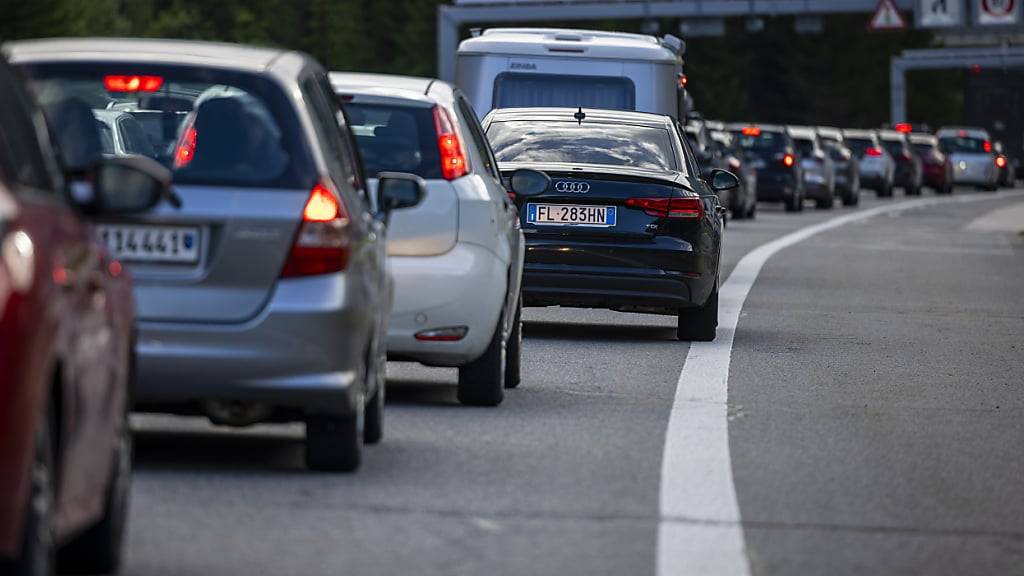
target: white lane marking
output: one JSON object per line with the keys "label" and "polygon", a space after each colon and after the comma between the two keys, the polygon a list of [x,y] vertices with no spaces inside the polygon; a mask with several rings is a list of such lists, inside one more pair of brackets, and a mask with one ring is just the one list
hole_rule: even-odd
{"label": "white lane marking", "polygon": [[748,576],[750,572],[733,475],[728,432],[728,376],[735,333],[742,307],[765,262],[780,250],[826,231],[883,214],[947,203],[962,203],[1020,196],[1023,191],[992,194],[919,199],[881,206],[840,216],[795,231],[755,249],[742,258],[720,289],[719,326],[716,341],[707,343],[692,343],[679,378],[665,437],[660,488],[660,518],[658,534],[657,571],[658,576],[708,576],[725,575]]}

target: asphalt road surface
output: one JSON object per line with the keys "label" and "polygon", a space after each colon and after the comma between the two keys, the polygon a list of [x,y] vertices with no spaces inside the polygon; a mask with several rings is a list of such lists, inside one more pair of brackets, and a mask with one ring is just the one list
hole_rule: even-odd
{"label": "asphalt road surface", "polygon": [[[732,481],[711,488],[738,501],[739,519],[724,524],[746,545],[735,574],[782,575],[809,574],[1024,574],[1024,196],[966,191],[946,201],[846,223],[782,249],[766,261],[740,312],[728,373],[727,440],[721,447]],[[137,416],[136,463],[126,574],[139,576],[234,575],[657,575],[665,435],[689,345],[674,341],[674,318],[551,308],[526,311],[523,384],[497,409],[466,408],[455,404],[455,371],[391,364],[384,443],[367,449],[362,470],[353,475],[314,474],[302,469],[301,426],[268,426],[238,431],[215,428],[200,420]],[[726,231],[724,277],[753,249],[803,227],[904,199],[881,202],[865,192],[859,210],[807,211],[797,216],[763,204],[755,221],[732,222]],[[686,520],[699,530],[718,521],[700,516]],[[686,566],[661,567],[661,574],[693,574]]]}

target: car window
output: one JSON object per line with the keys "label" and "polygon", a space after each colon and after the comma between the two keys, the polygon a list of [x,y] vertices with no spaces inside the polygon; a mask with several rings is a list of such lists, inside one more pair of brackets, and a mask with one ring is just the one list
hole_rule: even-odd
{"label": "car window", "polygon": [[[277,83],[256,74],[201,67],[160,65],[145,63],[50,63],[25,66],[40,104],[53,124],[65,164],[72,168],[86,168],[105,154],[149,155],[171,169],[175,184],[215,185],[269,188],[309,188],[315,174],[301,127],[288,97]],[[114,130],[113,141],[120,141],[125,150],[116,152],[105,129]]]}
{"label": "car window", "polygon": [[10,165],[8,178],[38,191],[55,191],[55,183],[52,174],[53,167],[47,165],[46,153],[40,141],[40,126],[37,126],[38,118],[33,112],[33,107],[29,97],[7,64],[0,62],[0,130],[3,134],[3,142]]}
{"label": "car window", "polygon": [[367,174],[372,177],[383,171],[409,172],[426,179],[437,179],[442,177],[433,108],[429,107],[397,104],[362,103],[353,101],[344,105],[355,141],[358,146]]}
{"label": "car window", "polygon": [[813,140],[801,139],[798,138],[793,140],[796,149],[799,155],[805,157],[813,156],[815,150]]}
{"label": "car window", "polygon": [[741,133],[738,138],[740,147],[747,152],[757,154],[772,154],[784,151],[788,143],[783,133],[764,130],[757,133],[747,134]]}
{"label": "car window", "polygon": [[487,134],[499,162],[557,162],[625,166],[662,170],[679,170],[669,132],[664,128],[632,125],[591,122],[580,124],[576,122],[515,120],[491,122]]}
{"label": "car window", "polygon": [[941,149],[945,152],[950,153],[975,153],[980,154],[987,153],[986,146],[987,141],[979,138],[965,137],[958,136],[956,137],[944,137],[939,140]]}
{"label": "car window", "polygon": [[493,177],[500,180],[500,176],[496,165],[496,161],[487,139],[480,126],[474,111],[462,97],[458,96],[456,100],[459,111],[461,123],[465,126],[470,134],[471,140],[484,164],[485,170]]}
{"label": "car window", "polygon": [[502,72],[495,77],[493,97],[494,108],[524,107],[546,106],[551,107],[575,107],[631,110],[635,110],[636,89],[632,80],[625,77],[582,76],[554,74],[534,74],[511,72]]}

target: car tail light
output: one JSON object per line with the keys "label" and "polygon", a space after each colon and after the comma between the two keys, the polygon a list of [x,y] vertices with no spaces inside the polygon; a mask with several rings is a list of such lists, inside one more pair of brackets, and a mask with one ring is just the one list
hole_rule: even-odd
{"label": "car tail light", "polygon": [[877,147],[870,147],[866,149],[865,154],[870,157],[882,157],[882,152],[881,148]]}
{"label": "car tail light", "polygon": [[782,158],[782,162],[786,167],[790,167],[794,166],[795,162],[795,156],[787,152]]}
{"label": "car tail light", "polygon": [[442,177],[447,180],[454,180],[468,173],[466,154],[454,125],[446,110],[439,106],[435,106],[433,110],[441,163]]}
{"label": "car tail light", "polygon": [[759,136],[761,133],[761,129],[758,127],[744,127],[741,131],[743,135],[752,136]]}
{"label": "car tail light", "polygon": [[197,138],[197,132],[193,126],[189,125],[182,134],[176,147],[173,162],[173,167],[177,170],[188,165],[193,159],[195,154]]}
{"label": "car tail light", "polygon": [[314,186],[303,209],[302,221],[281,275],[284,278],[289,278],[324,274],[343,271],[347,266],[350,253],[350,218],[347,208],[329,180]]}
{"label": "car tail light", "polygon": [[995,158],[995,162],[996,166],[1001,169],[1007,166],[1007,158],[1003,156],[999,156]]}
{"label": "car tail light", "polygon": [[462,340],[468,332],[468,327],[464,326],[457,326],[455,327],[449,327],[425,330],[418,332],[414,335],[415,339],[421,341],[448,342],[454,342]]}
{"label": "car tail light", "polygon": [[992,145],[990,141],[986,140],[983,143],[983,147],[985,152],[987,153],[991,153],[992,151]]}
{"label": "car tail light", "polygon": [[104,86],[107,91],[112,92],[154,92],[158,90],[162,87],[164,80],[161,76],[119,75],[109,75],[104,77]]}
{"label": "car tail light", "polygon": [[625,201],[627,206],[642,209],[647,214],[655,217],[675,219],[701,219],[704,215],[703,201],[699,198],[687,197],[685,198],[631,198]]}
{"label": "car tail light", "polygon": [[908,133],[912,132],[912,125],[909,123],[897,123],[894,127],[895,131],[903,133]]}

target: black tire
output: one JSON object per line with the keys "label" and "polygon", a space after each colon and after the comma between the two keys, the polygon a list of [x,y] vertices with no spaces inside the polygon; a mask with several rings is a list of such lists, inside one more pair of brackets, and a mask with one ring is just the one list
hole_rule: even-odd
{"label": "black tire", "polygon": [[785,199],[785,212],[798,212],[802,203],[802,201],[798,193],[794,193],[793,195]]}
{"label": "black tire", "polygon": [[920,196],[922,192],[920,185],[915,187],[909,187],[905,188],[906,195],[911,196]]}
{"label": "black tire", "polygon": [[505,389],[513,389],[519,386],[521,379],[521,360],[522,338],[522,296],[520,295],[516,308],[515,317],[507,345],[506,356],[506,363],[504,385]]}
{"label": "black tire", "polygon": [[859,202],[859,192],[852,190],[848,190],[843,194],[842,199],[842,205],[847,207],[852,206],[856,206]]}
{"label": "black tire", "polygon": [[341,416],[316,414],[308,416],[306,420],[306,435],[305,444],[307,465],[311,470],[341,472],[351,472],[357,470],[361,463],[361,453],[363,441],[363,411],[360,407],[352,414]]}
{"label": "black tire", "polygon": [[504,319],[503,314],[498,320],[494,333],[487,348],[479,358],[459,368],[457,395],[459,402],[465,405],[476,406],[497,406],[503,401],[504,393],[507,344],[504,339],[503,329]]}
{"label": "black tire", "polygon": [[883,185],[883,187],[877,192],[878,197],[889,198],[893,196],[894,185],[888,183]]}
{"label": "black tire", "polygon": [[70,571],[75,573],[108,574],[117,572],[121,564],[127,523],[132,469],[132,435],[126,416],[122,429],[119,433],[115,450],[111,482],[107,489],[106,502],[103,515],[99,522],[84,532],[59,553],[58,561],[61,572]]}
{"label": "black tire", "polygon": [[677,338],[682,341],[692,341],[709,342],[715,340],[718,323],[718,287],[716,283],[712,293],[704,305],[698,308],[680,309],[677,321]]}
{"label": "black tire", "polygon": [[45,417],[41,418],[37,426],[33,451],[30,493],[25,512],[24,539],[19,557],[14,560],[10,572],[14,576],[23,576],[52,575],[56,573],[55,535],[54,531],[55,485],[56,481],[54,464],[55,458],[53,442],[54,432],[54,424],[52,420],[52,412],[48,409]]}
{"label": "black tire", "polygon": [[385,385],[382,378],[377,384],[376,390],[371,397],[364,410],[364,417],[363,440],[364,444],[377,444],[382,440],[383,436],[384,413],[385,401]]}
{"label": "black tire", "polygon": [[833,209],[834,205],[834,197],[823,199],[815,199],[815,205],[816,209],[821,210],[829,210]]}
{"label": "black tire", "polygon": [[797,212],[803,212],[805,208],[806,196],[806,192],[802,191],[800,194],[796,209]]}

